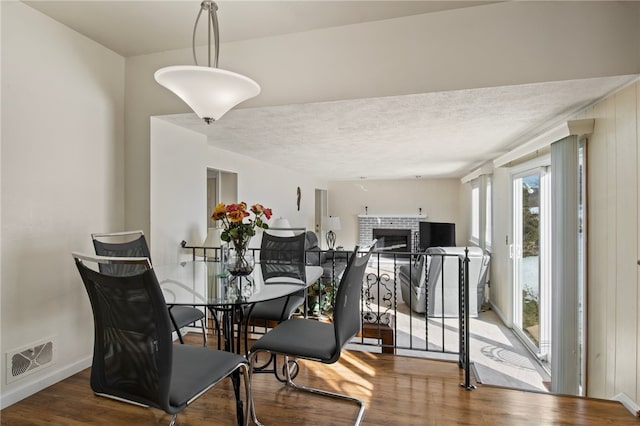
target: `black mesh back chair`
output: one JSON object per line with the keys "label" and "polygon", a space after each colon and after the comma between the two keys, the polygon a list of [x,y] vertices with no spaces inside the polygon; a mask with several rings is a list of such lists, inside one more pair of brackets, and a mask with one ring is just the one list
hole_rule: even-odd
{"label": "black mesh back chair", "polygon": [[270,234],[268,229],[263,234],[260,250],[260,263],[262,270],[263,277],[266,282],[273,278],[278,278],[287,277],[300,280],[305,280],[305,235],[304,231],[296,235],[288,236],[279,236]]}
{"label": "black mesh back chair", "polygon": [[[263,234],[260,249],[260,266],[265,285],[269,285],[270,282],[275,283],[282,278],[306,281],[305,272],[305,234],[303,229],[300,234],[289,236],[280,236],[269,234],[266,230]],[[257,303],[248,308],[246,313],[245,346],[248,350],[248,331],[250,322],[264,321],[265,325],[270,321],[280,322],[290,318],[299,306],[304,304],[306,296],[305,289],[287,296],[269,301]],[[264,370],[268,363],[257,370]],[[277,366],[274,370],[277,378]]]}
{"label": "black mesh back chair", "polygon": [[[322,322],[316,320],[303,318],[294,318],[282,323],[259,339],[251,349],[250,361],[252,366],[250,370],[253,375],[253,367],[259,353],[264,351],[274,354],[285,355],[285,366],[289,365],[289,357],[301,358],[330,364],[336,362],[340,357],[342,348],[360,331],[362,319],[360,305],[363,277],[374,246],[374,242],[364,256],[358,256],[358,246],[350,258],[337,290],[332,323]],[[362,419],[365,409],[363,401],[354,397],[298,385],[293,382],[289,368],[285,368],[286,384],[294,388],[326,396],[349,400],[357,403],[360,407],[355,424],[358,425]],[[253,407],[252,414],[254,422],[258,422]]]}
{"label": "black mesh back chair", "polygon": [[[149,259],[143,258],[89,256],[74,253],[73,256],[89,297],[94,317],[94,348],[90,382],[91,387],[96,394],[128,402],[161,409],[173,416],[170,424],[174,424],[177,414],[204,392],[223,379],[241,370],[244,374],[246,403],[245,424],[249,423],[249,411],[251,404],[251,390],[248,371],[248,363],[244,357],[228,352],[188,345],[174,345],[171,338],[172,328],[164,298]],[[142,271],[133,275],[110,275],[99,272],[93,263],[117,268],[131,266]]]}
{"label": "black mesh back chair", "polygon": [[[289,278],[305,282],[305,232],[292,236],[278,236],[272,235],[265,231],[262,237],[260,252],[260,265],[265,285],[272,281],[284,278]],[[274,300],[256,304],[251,312],[254,318],[280,321],[289,318],[304,301],[305,295],[303,290],[292,295]]]}
{"label": "black mesh back chair", "polygon": [[[91,234],[96,254],[100,256],[121,257],[145,257],[151,260],[150,253],[145,237],[142,231],[126,231],[124,232]],[[173,330],[176,332],[181,343],[185,343],[184,342],[180,329],[200,321],[203,335],[203,345],[206,346],[206,320],[204,312],[194,307],[186,306],[171,306],[169,310],[171,322],[173,326]],[[120,276],[124,276],[137,274],[144,270],[144,266],[132,264],[100,264],[100,271],[106,274]]]}

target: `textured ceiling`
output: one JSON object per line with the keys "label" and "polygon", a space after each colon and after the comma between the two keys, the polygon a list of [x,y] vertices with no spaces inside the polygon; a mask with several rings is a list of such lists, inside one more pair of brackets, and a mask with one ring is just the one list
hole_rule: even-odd
{"label": "textured ceiling", "polygon": [[207,135],[211,145],[298,170],[302,172],[334,180],[366,178],[429,178],[460,177],[472,169],[508,150],[513,141],[538,134],[551,119],[555,125],[559,117],[566,117],[634,80],[636,76],[613,77],[409,95],[389,97],[232,110],[214,124],[207,126],[193,114],[164,116],[167,121]]}

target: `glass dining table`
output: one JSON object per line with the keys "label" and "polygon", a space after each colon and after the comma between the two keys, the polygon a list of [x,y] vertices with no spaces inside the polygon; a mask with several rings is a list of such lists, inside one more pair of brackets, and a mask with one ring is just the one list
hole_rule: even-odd
{"label": "glass dining table", "polygon": [[[216,261],[195,260],[168,265],[153,266],[157,278],[169,309],[173,306],[200,306],[208,309],[214,318],[222,313],[222,335],[224,342],[224,350],[237,353],[241,352],[241,339],[242,323],[245,309],[256,303],[288,296],[312,285],[323,275],[322,267],[301,265],[290,267],[267,266],[257,263],[252,273],[246,276],[231,276],[221,263]],[[243,424],[243,404],[239,397],[240,381],[238,374],[233,374],[232,379],[236,399],[238,424]],[[237,324],[237,332],[234,340],[234,328]],[[292,275],[291,270],[296,270],[300,272]],[[220,338],[217,344],[220,350]],[[277,273],[281,270],[282,274]]]}
{"label": "glass dining table", "polygon": [[224,350],[240,353],[240,328],[239,326],[237,341],[234,341],[234,325],[242,322],[243,308],[256,303],[275,299],[293,294],[313,284],[322,276],[323,270],[318,266],[302,266],[297,279],[291,276],[279,276],[270,269],[268,273],[258,262],[249,276],[231,276],[220,262],[212,261],[196,260],[167,265],[154,266],[155,273],[168,306],[200,306],[209,309],[213,316],[222,313],[222,336],[224,340]]}

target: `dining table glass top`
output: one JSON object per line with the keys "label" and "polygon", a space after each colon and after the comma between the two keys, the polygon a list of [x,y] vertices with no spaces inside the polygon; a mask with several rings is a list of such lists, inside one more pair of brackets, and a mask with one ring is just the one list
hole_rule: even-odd
{"label": "dining table glass top", "polygon": [[[251,304],[283,297],[304,289],[318,280],[321,276],[323,271],[321,267],[300,265],[300,274],[296,274],[297,278],[290,276],[279,276],[266,266],[257,262],[251,275],[240,277],[231,276],[220,262],[212,261],[196,260],[167,265],[153,266],[167,305],[209,306],[207,307]],[[264,276],[270,277],[265,280]]]}

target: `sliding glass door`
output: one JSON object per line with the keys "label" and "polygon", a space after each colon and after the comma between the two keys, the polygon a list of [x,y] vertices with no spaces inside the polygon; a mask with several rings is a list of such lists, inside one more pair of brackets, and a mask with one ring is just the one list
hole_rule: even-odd
{"label": "sliding glass door", "polygon": [[514,329],[531,350],[543,361],[548,356],[550,347],[550,308],[549,245],[550,215],[549,176],[545,168],[537,168],[513,175],[513,241],[511,252],[513,262],[514,304]]}

